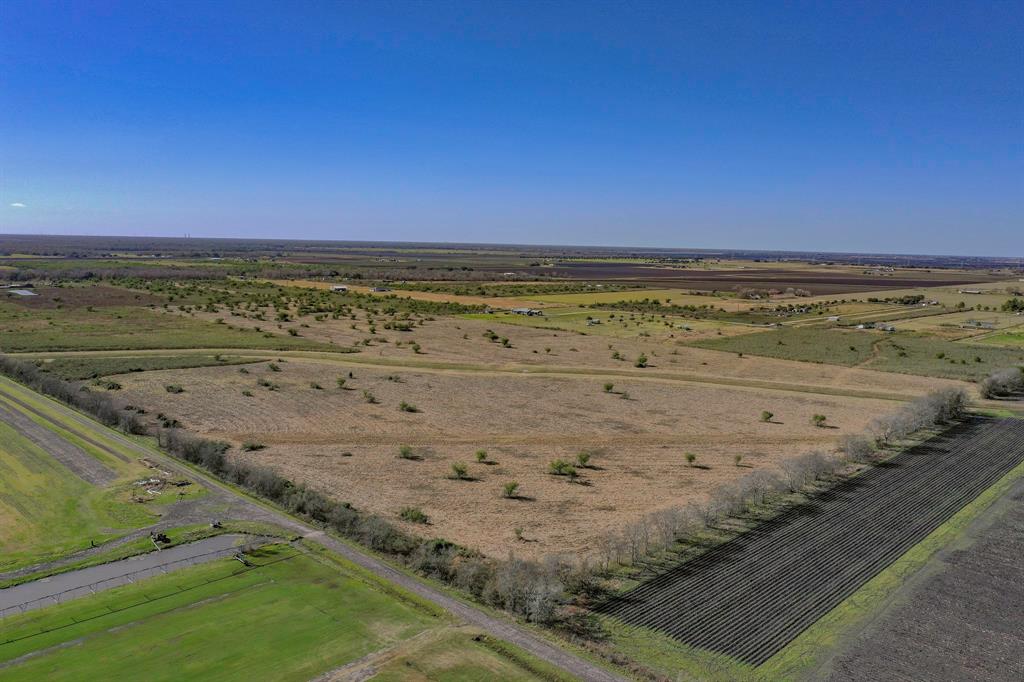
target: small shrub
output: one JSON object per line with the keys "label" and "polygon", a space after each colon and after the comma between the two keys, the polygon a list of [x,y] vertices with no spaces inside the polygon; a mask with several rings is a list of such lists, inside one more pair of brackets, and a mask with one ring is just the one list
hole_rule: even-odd
{"label": "small shrub", "polygon": [[647,367],[648,359],[646,355],[642,354],[637,357],[633,365],[638,368],[643,368]]}
{"label": "small shrub", "polygon": [[823,428],[826,426],[827,418],[825,415],[819,414],[814,414],[811,419],[811,423],[816,427]]}
{"label": "small shrub", "polygon": [[398,456],[402,459],[411,460],[419,459],[415,453],[412,447],[408,445],[403,445],[399,447],[399,452]]}
{"label": "small shrub", "polygon": [[256,451],[260,450],[265,449],[265,445],[261,443],[253,441],[245,441],[241,446],[241,450],[247,452]]}
{"label": "small shrub", "polygon": [[576,460],[579,467],[584,468],[588,467],[592,454],[588,451],[582,451],[577,454]]}
{"label": "small shrub", "polygon": [[570,475],[570,472],[575,473],[575,468],[571,462],[561,459],[556,459],[549,463],[549,473],[553,475],[566,476]]}
{"label": "small shrub", "polygon": [[165,389],[168,393],[177,394],[183,393],[184,389],[180,385],[176,385],[172,384],[173,385],[165,385]]}
{"label": "small shrub", "polygon": [[734,457],[734,463],[736,467],[740,466],[743,459],[743,455],[741,454],[736,454]]}
{"label": "small shrub", "polygon": [[373,393],[368,390],[363,390],[362,395],[365,402],[371,404],[376,404],[379,402]]}
{"label": "small shrub", "polygon": [[760,417],[760,421],[766,423],[771,422],[774,416],[773,412],[767,411],[762,411]]}
{"label": "small shrub", "polygon": [[399,409],[404,412],[415,413],[419,411],[417,407],[409,403],[402,401],[399,406]]}
{"label": "small shrub", "polygon": [[414,523],[423,524],[427,524],[429,520],[427,515],[418,507],[405,507],[400,511],[399,515],[403,520]]}
{"label": "small shrub", "polygon": [[345,389],[346,379],[340,377],[336,379],[337,388],[341,389]]}
{"label": "small shrub", "polygon": [[515,498],[519,487],[519,483],[515,481],[508,481],[503,486],[502,493],[504,498]]}
{"label": "small shrub", "polygon": [[487,452],[481,449],[476,451],[475,456],[477,463],[487,463]]}
{"label": "small shrub", "polygon": [[280,372],[281,370],[280,366],[274,363],[269,363],[268,368],[273,372]]}
{"label": "small shrub", "polygon": [[693,467],[695,464],[697,457],[694,453],[686,453],[685,456],[688,466]]}
{"label": "small shrub", "polygon": [[453,462],[451,465],[451,478],[458,480],[463,480],[467,478],[468,471],[468,467],[465,463],[459,462]]}
{"label": "small shrub", "polygon": [[246,397],[252,397],[253,393],[249,390],[242,390],[242,395]]}
{"label": "small shrub", "polygon": [[608,382],[604,384],[603,389],[604,387],[604,392],[608,393],[612,392],[614,388],[614,384],[610,382]]}
{"label": "small shrub", "polygon": [[315,382],[310,382],[310,388],[316,390],[322,390],[322,386],[319,383]]}

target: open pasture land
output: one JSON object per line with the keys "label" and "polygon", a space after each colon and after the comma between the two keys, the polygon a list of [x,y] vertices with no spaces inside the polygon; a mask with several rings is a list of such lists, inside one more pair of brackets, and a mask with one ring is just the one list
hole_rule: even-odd
{"label": "open pasture land", "polygon": [[251,568],[230,559],[223,559],[0,621],[0,677],[2,681],[108,679],[187,680],[191,679],[250,680],[272,671],[274,679],[303,681],[410,638],[439,623],[437,614],[410,598],[397,598],[394,591],[385,591],[355,567],[340,570],[284,545],[272,545],[250,553]]}
{"label": "open pasture land", "polygon": [[503,324],[554,330],[604,337],[626,338],[653,337],[663,340],[672,338],[691,339],[756,332],[758,328],[745,325],[709,320],[696,320],[683,317],[624,312],[612,312],[576,307],[551,307],[545,309],[543,315],[529,316],[506,312],[467,314],[464,319],[499,322]]}
{"label": "open pasture land", "polygon": [[603,605],[599,610],[610,617],[666,634],[693,648],[716,652],[750,665],[762,665],[817,620],[839,604],[1024,460],[1024,420],[978,420],[935,438],[853,478],[746,533],[648,581]]}
{"label": "open pasture land", "polygon": [[1019,349],[1024,349],[1024,330],[1020,329],[1015,329],[987,335],[972,341],[975,343]]}
{"label": "open pasture land", "polygon": [[960,339],[985,334],[995,330],[1000,330],[1016,327],[1024,327],[1024,317],[1012,313],[993,311],[961,311],[945,314],[903,318],[892,318],[889,322],[900,330],[923,332],[940,335],[946,338]]}
{"label": "open pasture land", "polygon": [[752,334],[699,340],[694,343],[704,348],[808,362],[832,364],[891,372],[972,381],[979,380],[996,370],[1024,363],[1024,351],[956,342],[921,333],[891,333],[831,328],[788,327]]}
{"label": "open pasture land", "polygon": [[[735,354],[683,345],[700,335],[680,329],[646,337],[637,336],[612,338],[594,333],[591,327],[585,333],[506,323],[511,316],[482,320],[463,317],[439,317],[419,320],[407,331],[386,330],[382,319],[371,322],[363,311],[353,319],[315,321],[313,314],[299,317],[297,321],[310,324],[300,332],[310,342],[331,343],[333,348],[358,347],[358,354],[330,354],[340,363],[391,365],[397,367],[421,367],[538,372],[570,372],[600,377],[603,382],[606,375],[655,375],[769,388],[784,387],[831,393],[846,392],[904,398],[914,398],[942,386],[952,385],[946,380],[869,371],[851,371],[846,368],[773,359],[768,357],[746,357],[738,363]],[[229,317],[232,326],[251,328],[267,323],[247,317]],[[633,368],[640,354],[648,357],[648,368]],[[217,313],[195,312],[196,319],[212,319]],[[507,346],[499,341],[503,338],[510,340]],[[761,330],[733,325],[739,329]]]}
{"label": "open pasture land", "polygon": [[293,348],[307,348],[325,350],[346,350],[283,335],[268,334],[217,323],[213,320],[194,319],[162,310],[138,306],[55,307],[51,308],[26,307],[21,300],[10,302],[0,299],[0,352],[17,352],[104,349],[116,350],[125,349],[246,348],[274,350]]}
{"label": "open pasture land", "polygon": [[921,572],[905,586],[882,615],[874,620],[831,664],[830,682],[873,682],[880,679],[952,679],[974,682],[1013,682],[1024,679],[1024,635],[1019,617],[1024,606],[1024,569],[1019,558],[1024,555],[1024,480],[1020,480],[982,517],[977,520],[958,544],[939,552]]}
{"label": "open pasture land", "polygon": [[[408,524],[410,531],[438,535],[501,557],[513,546],[518,554],[538,556],[555,551],[589,550],[596,536],[659,508],[700,501],[717,485],[813,448],[830,449],[840,435],[860,431],[870,419],[891,409],[890,401],[684,382],[669,379],[613,377],[613,391],[604,391],[605,377],[581,375],[386,367],[306,361],[290,357],[287,362],[249,367],[247,375],[230,366],[118,375],[123,400],[177,418],[191,431],[239,445],[248,442],[264,447],[231,455],[273,467],[289,478],[309,483],[339,499],[393,518],[405,507],[420,507],[431,525]],[[589,467],[579,467],[579,483],[549,473],[548,464],[555,459],[573,460],[581,450],[593,453]],[[501,489],[508,480],[520,483],[519,498],[504,499]],[[452,463],[466,462],[468,480],[452,480]],[[813,414],[825,414],[834,428],[817,428],[810,422]],[[775,413],[772,424],[759,421],[763,409]],[[686,466],[686,452],[698,455],[697,467]],[[514,529],[521,527],[528,542],[516,541]],[[408,460],[399,456],[403,445],[413,449]],[[484,463],[476,463],[476,450],[487,451]],[[181,386],[183,393],[168,393],[167,384]],[[743,467],[734,466],[734,455],[744,456]]]}

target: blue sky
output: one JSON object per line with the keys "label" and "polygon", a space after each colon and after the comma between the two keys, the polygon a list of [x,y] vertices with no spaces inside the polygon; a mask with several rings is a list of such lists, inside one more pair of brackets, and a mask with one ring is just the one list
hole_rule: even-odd
{"label": "blue sky", "polygon": [[1024,255],[1024,4],[1017,2],[434,2],[52,2],[7,0],[0,7],[0,232],[31,232],[585,244]]}

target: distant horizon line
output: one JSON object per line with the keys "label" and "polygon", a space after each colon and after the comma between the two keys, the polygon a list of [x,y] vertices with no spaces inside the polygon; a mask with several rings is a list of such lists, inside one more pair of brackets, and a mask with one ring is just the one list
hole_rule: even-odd
{"label": "distant horizon line", "polygon": [[181,242],[188,241],[276,242],[351,245],[386,245],[419,246],[514,248],[531,247],[549,249],[565,249],[623,251],[713,254],[760,254],[812,256],[860,256],[914,258],[936,258],[969,260],[1024,261],[1024,255],[997,256],[993,255],[964,255],[933,253],[892,252],[872,251],[834,251],[818,249],[788,249],[682,247],[594,244],[531,243],[458,241],[325,239],[319,238],[209,236],[192,236],[188,234],[182,236],[122,234],[26,233],[0,233],[0,242],[5,238],[32,238],[137,239],[164,240]]}

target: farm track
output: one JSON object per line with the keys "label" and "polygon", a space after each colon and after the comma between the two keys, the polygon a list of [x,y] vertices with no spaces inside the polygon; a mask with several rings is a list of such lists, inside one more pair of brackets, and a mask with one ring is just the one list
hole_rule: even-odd
{"label": "farm track", "polygon": [[[276,524],[328,549],[388,582],[393,583],[435,604],[464,622],[476,626],[494,637],[510,643],[579,679],[596,682],[624,682],[625,678],[556,646],[511,621],[484,611],[389,565],[364,550],[330,535],[301,520],[242,494],[209,475],[193,468],[188,468],[188,476],[197,480],[210,491],[210,495],[224,501],[230,508],[230,517]],[[79,437],[98,432],[135,456],[147,458],[172,471],[185,470],[183,463],[117,432],[104,427],[89,417],[55,401],[40,397],[59,415],[59,425]],[[15,402],[26,412],[52,422],[58,422],[58,418],[51,416],[19,399],[18,394],[39,395],[16,383],[0,379],[0,397]]]}
{"label": "farm track", "polygon": [[732,540],[646,582],[626,594],[606,602],[598,610],[630,624],[658,630],[689,645],[718,652],[757,666],[770,658],[803,631],[921,540],[1024,459],[1024,421],[977,419],[909,450]]}

